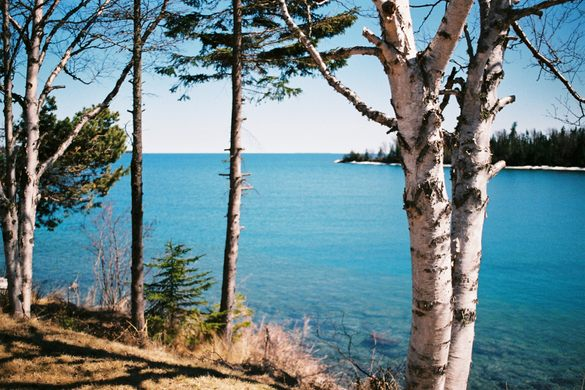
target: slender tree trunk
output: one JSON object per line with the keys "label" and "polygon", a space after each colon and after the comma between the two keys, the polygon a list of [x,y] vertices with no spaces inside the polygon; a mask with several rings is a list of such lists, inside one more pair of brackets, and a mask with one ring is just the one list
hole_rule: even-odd
{"label": "slender tree trunk", "polygon": [[442,389],[444,385],[449,349],[451,318],[451,286],[450,221],[451,209],[446,190],[442,159],[443,151],[441,120],[438,109],[425,88],[419,71],[411,69],[412,75],[408,91],[394,92],[400,83],[394,80],[393,99],[399,126],[398,139],[402,155],[405,178],[404,207],[406,211],[409,225],[412,269],[412,317],[410,343],[408,354],[407,379],[409,388],[424,389]]}
{"label": "slender tree trunk", "polygon": [[471,366],[475,324],[477,313],[479,271],[482,257],[482,235],[488,201],[487,186],[489,180],[505,164],[492,165],[490,149],[491,126],[496,113],[501,109],[497,96],[497,89],[503,75],[502,64],[506,42],[507,28],[501,31],[492,31],[488,34],[481,34],[478,46],[485,49],[475,55],[475,60],[470,62],[465,93],[463,100],[460,119],[456,131],[457,141],[452,158],[453,206],[451,238],[453,266],[452,270],[454,311],[452,329],[452,336],[447,374],[446,389],[466,389]]}
{"label": "slender tree trunk", "polygon": [[10,314],[16,318],[21,318],[23,314],[21,298],[21,285],[22,279],[20,263],[18,255],[18,220],[17,209],[12,202],[3,213],[2,222],[2,230],[4,250],[8,284],[8,294]]}
{"label": "slender tree trunk", "polygon": [[133,77],[133,143],[131,167],[132,223],[132,236],[131,293],[131,314],[133,324],[142,334],[145,330],[143,287],[144,283],[143,240],[143,190],[142,167],[142,34],[141,11],[141,0],[134,0]]}
{"label": "slender tree trunk", "polygon": [[242,18],[241,4],[240,0],[232,0],[233,12],[233,30],[234,38],[232,72],[232,108],[230,146],[230,171],[229,178],[230,186],[227,217],[226,242],[225,246],[221,301],[220,311],[225,312],[223,334],[227,341],[231,339],[233,327],[232,323],[236,286],[236,270],[238,255],[238,244],[240,233],[240,214],[243,178],[241,170],[241,156],[242,150],[240,134],[242,119],[242,61],[241,57],[242,51],[242,37],[241,30]]}
{"label": "slender tree trunk", "polygon": [[27,54],[27,65],[25,99],[25,121],[26,131],[25,154],[25,162],[22,176],[23,188],[20,200],[19,217],[19,239],[22,277],[22,302],[24,317],[29,318],[31,314],[32,288],[32,268],[36,214],[36,208],[38,200],[38,189],[39,181],[37,170],[39,163],[39,103],[37,95],[39,72],[39,57],[42,32],[40,26],[43,14],[42,2],[36,0],[34,4],[33,19],[31,30],[30,47]]}
{"label": "slender tree trunk", "polygon": [[12,78],[13,72],[11,64],[11,32],[9,23],[9,0],[3,0],[3,27],[2,31],[3,41],[3,64],[4,78],[3,82],[4,98],[4,122],[5,150],[4,154],[5,166],[3,189],[7,202],[2,211],[2,229],[5,259],[8,283],[8,295],[11,315],[18,318],[23,316],[22,305],[20,300],[21,288],[21,273],[18,252],[18,215],[16,203],[16,178],[14,148],[14,136],[12,96],[13,83]]}

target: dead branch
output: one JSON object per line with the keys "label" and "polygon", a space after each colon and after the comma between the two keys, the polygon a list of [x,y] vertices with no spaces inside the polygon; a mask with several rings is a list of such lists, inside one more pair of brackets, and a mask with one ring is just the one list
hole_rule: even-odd
{"label": "dead branch", "polygon": [[305,47],[316,64],[320,72],[327,81],[329,85],[346,98],[361,114],[374,121],[391,129],[397,129],[397,122],[395,118],[391,118],[379,111],[373,109],[360,99],[356,93],[344,85],[333,76],[320,54],[299,27],[295,23],[289,13],[285,0],[279,0],[281,5],[281,11],[288,27],[297,35],[299,40]]}

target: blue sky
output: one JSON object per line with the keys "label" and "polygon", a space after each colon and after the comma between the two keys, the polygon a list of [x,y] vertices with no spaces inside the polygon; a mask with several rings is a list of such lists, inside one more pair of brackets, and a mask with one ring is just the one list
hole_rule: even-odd
{"label": "blue sky", "polygon": [[[319,152],[344,153],[350,150],[376,149],[393,141],[378,124],[370,122],[359,114],[344,98],[334,92],[321,77],[296,80],[304,91],[300,96],[280,102],[244,105],[244,142],[246,151],[254,153],[304,153]],[[177,101],[178,95],[168,92],[174,80],[151,74],[145,75],[144,148],[145,153],[206,153],[221,152],[228,146],[230,114],[230,81],[217,82],[193,88],[190,94],[191,100],[184,102]],[[563,125],[549,115],[556,100],[565,94],[560,82],[538,79],[538,69],[530,66],[530,55],[526,49],[521,48],[507,52],[506,75],[500,89],[500,96],[515,94],[517,101],[498,114],[493,130],[508,128],[517,120],[520,129],[546,129]],[[369,104],[380,110],[391,113],[388,82],[377,59],[364,57],[351,59],[346,67],[337,73],[338,78],[354,90]],[[69,84],[67,89],[55,91],[62,115],[70,115],[82,107],[96,102],[113,81],[105,78],[99,85],[86,86]],[[359,33],[365,24],[376,29],[375,20],[360,19],[346,35],[329,44],[335,46],[367,43]],[[131,116],[127,111],[131,106],[131,90],[127,84],[111,107],[121,113],[121,123],[131,130]],[[446,116],[445,129],[454,128],[457,107],[454,101]],[[430,23],[427,31],[432,33],[434,26]]]}

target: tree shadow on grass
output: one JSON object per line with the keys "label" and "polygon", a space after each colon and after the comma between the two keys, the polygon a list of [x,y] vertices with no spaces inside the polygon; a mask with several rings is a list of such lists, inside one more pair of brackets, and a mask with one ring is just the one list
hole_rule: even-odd
{"label": "tree shadow on grass", "polygon": [[[9,357],[0,358],[0,389],[70,389],[85,386],[97,387],[108,386],[129,386],[142,389],[147,381],[152,381],[151,386],[160,380],[170,380],[180,377],[194,378],[199,377],[211,377],[221,379],[233,379],[250,384],[262,384],[249,378],[226,374],[211,368],[198,367],[194,366],[156,361],[133,354],[121,354],[94,347],[78,345],[59,340],[50,340],[34,326],[30,326],[28,334],[24,336],[13,334],[0,330],[0,341]],[[78,374],[85,372],[86,377],[66,383],[43,383],[42,379],[33,381],[25,375],[22,380],[6,380],[5,365],[18,359],[33,362],[36,358],[53,358],[54,364],[81,365]],[[123,374],[105,379],[92,379],[92,372],[82,368],[84,363],[117,362],[116,371],[122,370]],[[52,368],[36,365],[35,371]],[[271,385],[278,389],[284,390],[285,387]],[[60,358],[64,356],[68,359]]]}

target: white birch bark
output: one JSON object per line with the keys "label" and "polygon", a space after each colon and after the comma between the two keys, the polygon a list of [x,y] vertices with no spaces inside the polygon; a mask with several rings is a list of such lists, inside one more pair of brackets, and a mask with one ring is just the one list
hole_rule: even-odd
{"label": "white birch bark", "polygon": [[4,106],[3,110],[4,118],[4,168],[2,186],[2,206],[0,210],[2,217],[2,230],[5,260],[8,283],[8,295],[11,315],[17,318],[22,317],[22,306],[19,298],[21,293],[21,277],[20,264],[18,256],[18,220],[16,200],[16,164],[14,152],[15,145],[12,96],[13,84],[12,80],[13,74],[11,46],[11,34],[9,16],[9,0],[2,0],[3,16],[2,38],[3,42],[3,74]]}
{"label": "white birch bark", "polygon": [[32,295],[32,267],[36,213],[36,209],[38,198],[38,188],[39,182],[37,172],[37,168],[39,164],[39,111],[37,94],[39,71],[39,58],[42,33],[41,24],[43,13],[42,1],[36,0],[34,4],[31,32],[27,54],[27,63],[25,101],[25,121],[26,141],[24,146],[25,154],[25,160],[22,178],[24,184],[21,195],[19,214],[19,240],[22,277],[22,304],[24,317],[30,318],[30,314]]}
{"label": "white birch bark", "polygon": [[503,107],[502,102],[512,102],[514,98],[498,100],[497,89],[503,76],[502,66],[509,24],[502,18],[503,11],[510,3],[494,2],[486,23],[500,26],[500,29],[493,28],[484,30],[479,39],[478,45],[479,49],[470,62],[459,121],[456,131],[457,143],[452,157],[453,203],[452,228],[453,288],[454,312],[446,389],[466,389],[471,366],[475,324],[477,313],[479,275],[482,253],[482,234],[488,201],[487,190],[488,181],[504,166],[503,162],[496,165],[491,165],[490,139],[493,120],[498,111]]}
{"label": "white birch bark", "polygon": [[[385,121],[398,129],[398,139],[401,149],[405,179],[404,204],[409,224],[412,268],[412,321],[407,370],[408,387],[419,389],[444,389],[451,334],[452,305],[450,225],[451,209],[446,190],[443,168],[443,149],[442,118],[439,101],[439,87],[444,70],[457,42],[472,4],[472,0],[452,0],[448,5],[445,17],[432,41],[424,51],[417,52],[408,0],[387,1],[373,0],[381,19],[382,36],[378,37],[368,30],[364,30],[364,36],[381,51],[380,59],[389,80],[396,121]],[[362,113],[372,119],[367,106],[355,98],[355,93],[346,93],[327,70],[317,51],[294,24],[287,11],[285,1],[281,0],[284,16],[291,30],[295,31],[317,64],[324,77],[335,90],[343,95]]]}

